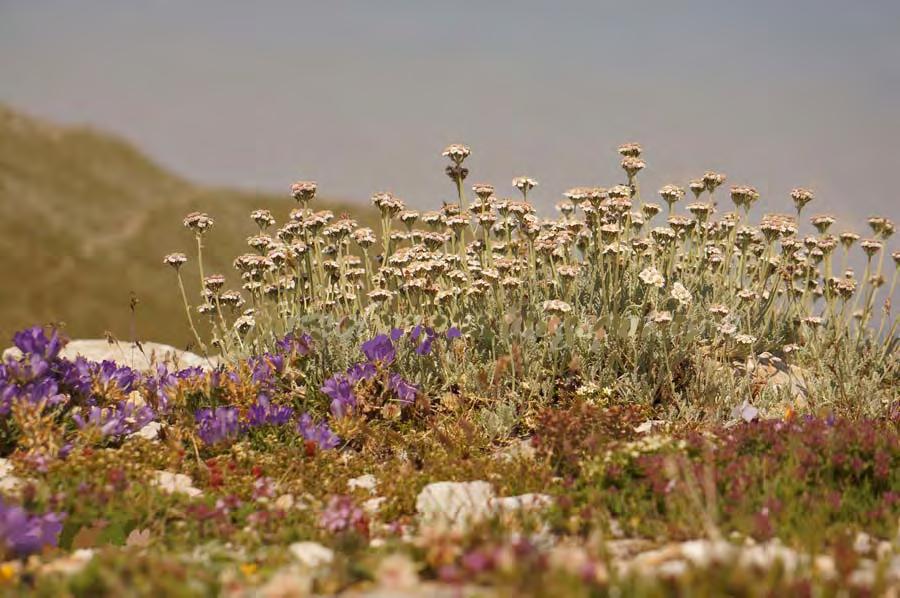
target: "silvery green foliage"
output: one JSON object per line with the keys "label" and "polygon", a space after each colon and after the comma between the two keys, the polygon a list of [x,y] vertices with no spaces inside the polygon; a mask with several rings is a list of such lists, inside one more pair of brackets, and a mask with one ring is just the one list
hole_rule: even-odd
{"label": "silvery green foliage", "polygon": [[[744,400],[763,393],[743,371],[744,363],[767,351],[810,369],[822,403],[846,402],[852,391],[866,388],[864,411],[884,409],[897,375],[897,318],[891,319],[889,302],[878,329],[872,323],[880,301],[891,296],[897,281],[897,253],[885,260],[894,225],[888,218],[870,219],[874,238],[859,242],[867,262],[862,278],[844,269],[859,235],[829,233],[835,218],[818,214],[810,219],[814,231],[800,232],[801,210],[815,198],[810,190],[792,192],[796,214],[765,214],[756,222],[750,211],[761,195],[752,186],[733,186],[729,192],[735,210],[724,212],[723,174],[708,172],[688,185],[695,200],[679,213],[685,190],[670,184],[659,191],[668,211],[642,198],[637,177],[645,166],[640,146],[628,144],[620,148],[627,182],[608,188],[575,188],[567,191],[557,219],[540,218],[531,202],[538,181],[519,176],[512,183],[521,200],[499,198],[491,185],[474,184],[474,199],[466,195],[468,147],[454,147],[445,151],[458,200],[432,212],[415,213],[389,192],[376,193],[371,199],[381,221],[380,236],[347,217],[312,209],[317,185],[306,182],[293,185],[299,206],[277,231],[271,214],[254,213],[260,233],[247,240],[252,251],[234,260],[242,291],[227,291],[221,275],[202,276],[203,238],[213,219],[195,213],[184,224],[195,234],[201,265],[201,304],[194,310],[184,296],[192,328],[199,310],[214,346],[230,357],[264,351],[283,334],[297,329],[312,335],[322,349],[314,380],[354,362],[361,342],[377,333],[424,324],[437,330],[460,327],[465,339],[454,349],[443,347],[427,359],[403,358],[400,365],[427,390],[438,394],[447,389],[498,398],[512,396],[519,409],[529,400],[553,400],[564,383],[598,382],[635,393],[635,398],[677,411],[720,415]],[[183,259],[166,260],[180,275]]]}

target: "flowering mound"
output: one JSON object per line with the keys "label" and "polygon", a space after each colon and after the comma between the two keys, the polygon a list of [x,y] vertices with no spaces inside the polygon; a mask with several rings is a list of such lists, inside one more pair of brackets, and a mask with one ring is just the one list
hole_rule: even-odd
{"label": "flowering mound", "polygon": [[[133,587],[150,595],[309,595],[376,590],[391,594],[496,593],[500,595],[875,594],[900,587],[900,416],[896,325],[890,310],[900,253],[889,286],[886,244],[895,230],[891,219],[870,217],[871,239],[832,230],[835,218],[816,214],[803,232],[804,210],[816,197],[804,188],[790,193],[795,212],[750,216],[761,195],[746,184],[730,187],[731,211],[724,211],[724,174],[714,173],[658,190],[664,206],[642,199],[638,176],[647,164],[637,143],[620,146],[623,184],[569,189],[555,219],[542,218],[532,204],[539,182],[523,175],[511,183],[520,199],[499,198],[487,183],[466,188],[471,150],[457,143],[444,150],[457,201],[420,214],[386,191],[372,197],[381,222],[380,233],[312,207],[318,187],[307,180],[290,188],[298,204],[281,226],[265,208],[250,214],[257,230],[234,262],[237,286],[225,274],[205,273],[203,255],[213,250],[213,217],[196,212],[185,217],[198,257],[173,252],[163,261],[174,269],[197,350],[220,357],[217,367],[138,371],[115,363],[61,358],[66,340],[58,330],[35,327],[14,336],[19,353],[0,364],[0,581],[16,594],[107,595]],[[192,306],[186,281],[199,281],[200,303]],[[862,277],[848,266],[864,262]]]}

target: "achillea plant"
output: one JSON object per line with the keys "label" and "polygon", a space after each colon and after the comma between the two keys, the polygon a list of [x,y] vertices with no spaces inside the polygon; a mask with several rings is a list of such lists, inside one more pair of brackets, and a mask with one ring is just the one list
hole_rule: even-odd
{"label": "achillea plant", "polygon": [[[727,176],[710,171],[687,184],[696,201],[675,213],[686,191],[678,185],[665,185],[658,193],[668,209],[660,223],[660,206],[640,198],[638,178],[646,166],[639,144],[619,147],[627,182],[609,187],[569,189],[557,219],[542,218],[529,201],[539,182],[524,175],[511,181],[521,199],[499,198],[491,184],[473,185],[474,201],[467,201],[464,190],[470,147],[452,144],[444,151],[459,200],[434,212],[415,213],[390,192],[379,192],[371,199],[381,218],[380,239],[348,218],[313,210],[318,187],[309,181],[291,187],[299,206],[279,229],[266,209],[250,214],[260,233],[247,239],[251,252],[235,258],[235,280],[242,289],[226,289],[228,276],[203,274],[203,241],[214,220],[203,214],[190,214],[184,221],[196,240],[201,302],[194,307],[184,298],[191,327],[199,316],[210,343],[229,359],[267,350],[283,335],[302,329],[328,338],[335,323],[353,321],[354,343],[422,323],[435,328],[455,327],[466,336],[466,359],[451,376],[437,376],[435,392],[476,379],[479,367],[500,360],[505,363],[491,383],[497,394],[552,399],[558,382],[575,377],[627,384],[647,401],[678,407],[697,393],[698,373],[714,362],[726,367],[766,351],[785,357],[810,370],[823,389],[821,403],[834,405],[856,391],[847,387],[867,371],[865,412],[882,409],[897,374],[897,318],[891,316],[890,297],[897,283],[898,259],[885,263],[886,244],[895,226],[885,217],[870,218],[873,238],[857,243],[867,261],[864,275],[857,279],[844,265],[858,237],[854,233],[828,234],[835,218],[821,215],[810,218],[816,234],[801,234],[799,219],[815,194],[799,187],[789,194],[796,215],[770,213],[755,221],[751,213],[761,194],[750,185],[731,186],[732,212],[716,197]],[[170,254],[165,260],[180,275],[184,254]],[[870,325],[881,300],[885,306],[878,329]],[[332,380],[325,394],[340,394],[339,380]],[[730,411],[715,398],[710,399],[717,414]],[[736,387],[736,404],[749,397]],[[349,347],[328,349],[345,355]]]}

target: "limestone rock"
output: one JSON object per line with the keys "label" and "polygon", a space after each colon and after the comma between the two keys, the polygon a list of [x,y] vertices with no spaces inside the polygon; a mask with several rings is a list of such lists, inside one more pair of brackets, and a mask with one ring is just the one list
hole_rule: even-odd
{"label": "limestone rock", "polygon": [[505,516],[540,510],[552,504],[553,500],[549,495],[532,493],[508,497],[496,497],[490,484],[484,480],[471,482],[438,482],[427,485],[417,497],[416,507],[421,524],[456,529],[464,529],[469,525],[494,516]]}
{"label": "limestone rock", "polygon": [[[140,343],[118,342],[112,343],[103,339],[71,340],[60,353],[61,357],[71,359],[81,356],[91,361],[113,360],[120,365],[143,371],[150,370],[158,364],[164,364],[172,369],[195,367],[210,369],[218,365],[220,360],[217,356],[205,357],[164,344],[151,342]],[[21,352],[14,346],[3,351],[3,360],[21,358]]]}
{"label": "limestone rock", "polygon": [[767,388],[776,389],[787,389],[791,397],[795,402],[797,407],[805,407],[808,396],[808,379],[809,373],[804,369],[794,365],[789,365],[779,358],[765,351],[755,358],[749,358],[746,365],[746,370],[752,377],[754,389],[757,393]]}
{"label": "limestone rock", "polygon": [[460,529],[488,517],[491,512],[490,502],[496,497],[490,484],[485,481],[459,482],[444,482],[429,483],[419,494],[416,501],[416,509],[422,524],[444,526]]}

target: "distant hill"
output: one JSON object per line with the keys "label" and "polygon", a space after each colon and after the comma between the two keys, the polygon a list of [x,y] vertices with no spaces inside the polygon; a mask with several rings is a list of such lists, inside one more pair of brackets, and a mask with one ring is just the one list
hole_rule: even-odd
{"label": "distant hill", "polygon": [[[70,337],[102,337],[107,331],[121,339],[137,338],[186,346],[190,340],[173,272],[161,262],[164,253],[183,251],[192,256],[193,239],[180,223],[189,211],[208,211],[216,223],[206,242],[206,271],[224,273],[235,287],[238,281],[230,265],[233,257],[246,251],[245,238],[256,230],[248,215],[254,208],[269,208],[281,223],[295,204],[291,198],[197,186],[162,169],[128,143],[102,132],[83,127],[62,127],[39,120],[0,105],[0,276],[0,345],[6,346],[14,330],[38,323],[63,322]],[[358,215],[359,205],[317,200],[317,208]],[[129,306],[132,291],[139,301],[134,316]],[[185,274],[193,281],[197,275],[192,267]]]}

